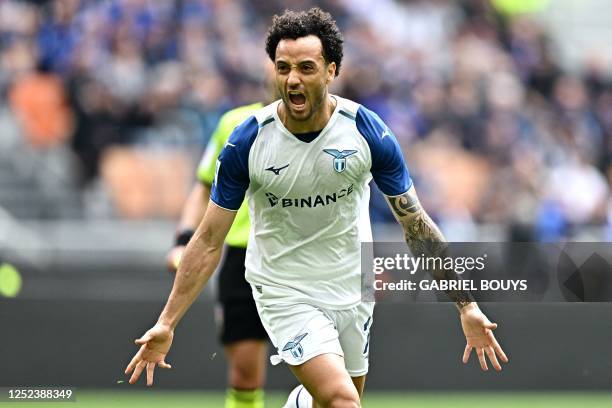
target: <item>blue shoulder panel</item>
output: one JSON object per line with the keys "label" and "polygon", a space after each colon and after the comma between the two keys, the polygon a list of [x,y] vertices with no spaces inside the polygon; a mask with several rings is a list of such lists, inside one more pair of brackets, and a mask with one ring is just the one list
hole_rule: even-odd
{"label": "blue shoulder panel", "polygon": [[218,158],[214,181],[212,186],[210,199],[220,207],[231,210],[239,210],[250,182],[248,164],[248,160],[250,149],[257,136],[259,129],[258,123],[254,115],[246,120],[234,129]]}
{"label": "blue shoulder panel", "polygon": [[405,193],[411,187],[412,183],[409,173],[404,161],[401,149],[394,135],[378,115],[362,106],[360,106],[357,112],[356,119],[356,125],[359,132],[366,140],[369,146],[371,152],[372,162],[371,172],[374,180],[381,191],[388,196],[395,196]]}

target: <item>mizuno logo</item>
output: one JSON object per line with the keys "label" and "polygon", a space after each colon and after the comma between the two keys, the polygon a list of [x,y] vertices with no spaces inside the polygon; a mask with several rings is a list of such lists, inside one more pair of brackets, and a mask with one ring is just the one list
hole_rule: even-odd
{"label": "mizuno logo", "polygon": [[385,138],[387,136],[391,136],[391,134],[388,128],[385,128],[385,129],[382,134],[381,137],[381,139]]}
{"label": "mizuno logo", "polygon": [[279,175],[281,170],[282,170],[288,167],[290,165],[288,164],[284,166],[279,168],[274,168],[274,166],[270,166],[270,167],[265,169],[266,171],[270,171],[274,173],[275,175]]}

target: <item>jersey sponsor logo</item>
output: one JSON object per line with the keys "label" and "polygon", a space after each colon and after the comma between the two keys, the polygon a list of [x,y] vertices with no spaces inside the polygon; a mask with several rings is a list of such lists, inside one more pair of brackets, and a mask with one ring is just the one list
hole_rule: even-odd
{"label": "jersey sponsor logo", "polygon": [[340,151],[336,149],[323,149],[324,152],[333,156],[333,167],[335,171],[339,173],[343,172],[346,168],[346,158],[358,152],[357,150],[346,150]]}
{"label": "jersey sponsor logo", "polygon": [[347,188],[343,188],[336,192],[329,194],[320,194],[298,198],[280,198],[273,194],[274,193],[266,192],[265,194],[269,202],[271,207],[275,207],[279,202],[283,208],[291,207],[306,208],[312,208],[320,206],[326,206],[336,202],[340,199],[348,196],[354,192],[354,187],[352,183]]}
{"label": "jersey sponsor logo", "polygon": [[290,165],[288,164],[284,166],[279,168],[274,168],[274,166],[271,166],[265,169],[266,171],[270,171],[274,173],[275,175],[279,175],[281,170],[282,170],[288,167]]}
{"label": "jersey sponsor logo", "polygon": [[278,197],[271,193],[267,192],[265,194],[269,201],[271,207],[273,207],[277,205],[279,200]]}
{"label": "jersey sponsor logo", "polygon": [[290,351],[291,353],[294,358],[300,358],[303,356],[304,352],[302,345],[300,343],[304,337],[306,337],[308,333],[304,333],[297,336],[292,340],[290,341],[284,346],[282,351]]}

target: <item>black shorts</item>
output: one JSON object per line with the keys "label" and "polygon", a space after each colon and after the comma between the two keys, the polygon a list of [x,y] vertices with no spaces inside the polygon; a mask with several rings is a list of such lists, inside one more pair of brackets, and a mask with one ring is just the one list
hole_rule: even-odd
{"label": "black shorts", "polygon": [[242,248],[227,246],[223,263],[219,272],[218,281],[218,299],[220,306],[217,310],[216,319],[219,327],[220,341],[225,345],[244,340],[267,340],[268,336],[260,320],[252,294],[251,287],[245,278],[245,261],[246,249]]}

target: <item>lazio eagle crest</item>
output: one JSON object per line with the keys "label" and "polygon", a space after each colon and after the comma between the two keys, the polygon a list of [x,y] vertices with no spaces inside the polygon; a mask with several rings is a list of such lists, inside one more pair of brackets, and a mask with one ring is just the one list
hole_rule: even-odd
{"label": "lazio eagle crest", "polygon": [[333,167],[335,171],[339,173],[343,172],[346,168],[346,158],[358,152],[355,150],[346,150],[340,151],[336,149],[323,149],[324,152],[334,157],[333,162]]}
{"label": "lazio eagle crest", "polygon": [[303,338],[307,336],[308,333],[304,333],[297,336],[291,341],[288,342],[284,347],[282,351],[290,351],[293,357],[296,358],[300,358],[304,355],[304,351],[301,344],[300,343]]}

